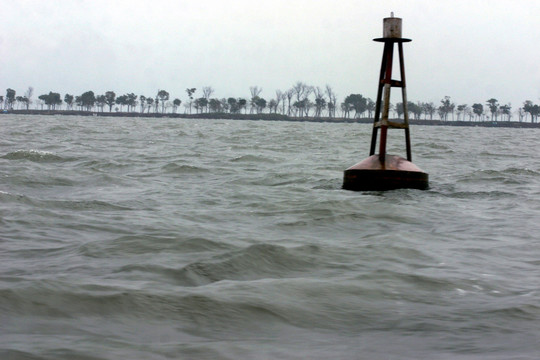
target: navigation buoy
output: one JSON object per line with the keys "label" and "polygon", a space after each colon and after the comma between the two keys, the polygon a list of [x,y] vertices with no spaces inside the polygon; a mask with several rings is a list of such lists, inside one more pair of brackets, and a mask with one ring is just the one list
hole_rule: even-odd
{"label": "navigation buoy", "polygon": [[[409,125],[403,50],[403,43],[412,41],[402,37],[402,19],[394,17],[392,13],[390,18],[383,18],[383,37],[374,39],[374,41],[385,43],[381,66],[370,152],[370,157],[356,164],[345,170],[344,175],[343,189],[360,191],[379,190],[389,190],[403,188],[428,189],[428,175],[412,163]],[[390,128],[405,129],[406,159],[395,155],[386,154],[387,133]],[[402,95],[404,120],[400,122],[389,121],[390,99],[390,91],[392,87],[400,87]],[[394,44],[398,44],[398,51],[400,67],[400,80],[392,80],[392,73]],[[375,154],[379,128],[380,130],[379,153]]]}

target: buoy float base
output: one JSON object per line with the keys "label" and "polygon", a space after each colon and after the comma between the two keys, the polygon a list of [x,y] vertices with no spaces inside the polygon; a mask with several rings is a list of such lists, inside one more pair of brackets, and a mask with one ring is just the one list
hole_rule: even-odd
{"label": "buoy float base", "polygon": [[358,191],[380,191],[407,188],[426,190],[429,186],[428,175],[411,162],[399,156],[386,154],[384,163],[381,163],[379,155],[373,155],[345,170],[342,189]]}

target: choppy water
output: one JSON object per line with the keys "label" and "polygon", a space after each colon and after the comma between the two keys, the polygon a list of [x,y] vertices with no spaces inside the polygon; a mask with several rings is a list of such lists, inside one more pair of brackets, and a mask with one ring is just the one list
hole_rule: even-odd
{"label": "choppy water", "polygon": [[[367,156],[371,129],[369,125],[314,123],[82,117],[31,117],[0,115],[0,359],[540,359],[540,159],[538,152],[539,130],[413,126],[412,132],[414,162],[430,174],[430,189],[359,193],[340,190],[344,169]],[[402,131],[391,131],[391,153],[402,155]]]}

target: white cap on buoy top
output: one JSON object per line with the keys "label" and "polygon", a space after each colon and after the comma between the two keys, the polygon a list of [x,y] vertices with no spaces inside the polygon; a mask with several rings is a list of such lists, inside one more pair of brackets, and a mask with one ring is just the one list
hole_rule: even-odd
{"label": "white cap on buoy top", "polygon": [[383,37],[386,38],[401,38],[402,36],[402,19],[400,18],[395,18],[393,12],[391,12],[391,17],[383,19]]}

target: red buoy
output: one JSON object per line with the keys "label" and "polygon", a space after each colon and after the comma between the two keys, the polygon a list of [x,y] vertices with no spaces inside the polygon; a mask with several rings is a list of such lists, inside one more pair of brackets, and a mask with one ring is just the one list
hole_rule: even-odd
{"label": "red buoy", "polygon": [[[428,189],[428,175],[412,163],[412,158],[407,103],[403,48],[403,43],[412,41],[401,37],[401,18],[394,18],[392,13],[392,17],[383,19],[383,38],[373,39],[378,42],[385,42],[380,74],[370,152],[370,157],[345,170],[343,188],[349,190],[389,190],[403,188]],[[405,138],[407,159],[394,155],[386,154],[386,147],[388,130],[393,128],[405,130]],[[390,91],[392,87],[398,87],[402,89],[404,120],[400,122],[389,121],[390,97]],[[392,68],[394,47],[397,43],[399,58],[401,80],[392,80]],[[380,129],[379,154],[375,156],[375,151],[379,129]]]}

